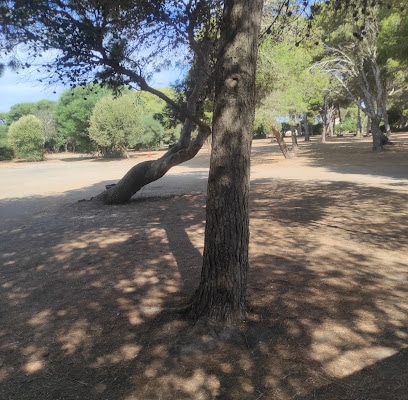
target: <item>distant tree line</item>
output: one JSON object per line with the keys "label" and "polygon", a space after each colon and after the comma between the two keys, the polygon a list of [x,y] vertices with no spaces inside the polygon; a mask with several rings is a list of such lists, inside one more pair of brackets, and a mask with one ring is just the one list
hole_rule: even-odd
{"label": "distant tree line", "polygon": [[[374,149],[382,149],[381,134],[408,128],[407,49],[408,18],[404,2],[397,0],[392,8],[380,3],[366,10],[363,20],[348,17],[346,8],[321,5],[315,11],[313,21],[299,16],[296,2],[286,13],[298,17],[286,19],[284,24],[272,24],[275,3],[266,1],[263,22],[263,32],[260,39],[257,75],[257,104],[254,137],[261,138],[271,135],[271,126],[284,132],[291,130],[309,139],[310,135],[321,134],[323,138],[351,133],[357,136],[376,134],[377,142],[373,144]],[[10,126],[24,116],[33,115],[40,121],[44,138],[43,150],[47,152],[69,151],[99,153],[105,156],[124,156],[127,149],[152,148],[165,144],[176,143],[180,136],[181,124],[177,109],[157,97],[145,92],[122,91],[123,99],[114,95],[111,89],[94,84],[80,85],[63,93],[57,102],[43,100],[36,103],[15,104],[8,113],[2,113],[0,125],[0,159],[6,159],[22,153],[12,147],[6,136]],[[193,79],[191,71],[183,81],[173,88],[161,91],[181,107],[185,107],[185,96]],[[212,116],[212,85],[208,85],[207,98],[196,106],[196,114],[210,125]]]}
{"label": "distant tree line", "polygon": [[[381,150],[384,143],[384,136],[392,131],[406,129],[408,125],[408,91],[406,83],[408,78],[407,62],[408,8],[405,1],[396,0],[392,2],[353,3],[349,2],[325,2],[313,4],[313,15],[302,19],[297,12],[298,3],[294,1],[291,19],[285,19],[285,23],[268,25],[274,16],[265,19],[265,33],[262,37],[259,54],[257,78],[258,90],[258,106],[256,124],[268,128],[272,124],[279,127],[283,122],[308,136],[310,126],[317,122],[321,123],[314,127],[314,133],[322,133],[322,139],[351,132],[357,136],[368,134],[373,136],[373,150]],[[277,7],[273,0],[264,3],[273,10]]]}
{"label": "distant tree line", "polygon": [[[36,102],[29,102],[13,105],[8,113],[1,113],[0,136],[0,159],[23,158],[29,160],[41,160],[44,153],[71,152],[99,153],[104,156],[125,156],[128,149],[153,148],[171,144],[177,141],[181,125],[167,123],[164,111],[165,102],[146,92],[138,92],[123,88],[120,94],[116,94],[110,89],[91,84],[74,88],[64,91],[58,101],[43,100]],[[172,89],[163,89],[171,97]]]}

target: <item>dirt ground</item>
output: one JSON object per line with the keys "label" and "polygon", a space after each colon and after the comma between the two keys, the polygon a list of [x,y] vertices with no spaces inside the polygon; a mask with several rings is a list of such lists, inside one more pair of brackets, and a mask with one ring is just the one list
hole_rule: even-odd
{"label": "dirt ground", "polygon": [[308,143],[301,142],[296,160],[284,160],[276,144],[266,140],[254,141],[251,194],[251,229],[248,319],[239,326],[220,330],[207,321],[194,326],[173,308],[185,303],[197,287],[200,274],[205,216],[205,186],[209,155],[206,148],[192,161],[173,170],[168,176],[140,192],[131,203],[121,206],[104,206],[75,201],[98,193],[105,184],[113,181],[137,161],[157,156],[157,152],[136,154],[129,160],[104,162],[83,157],[62,155],[42,163],[0,163],[0,399],[81,400],[215,399],[340,400],[408,400],[408,134],[394,134],[395,145],[380,154],[371,153],[370,139],[338,138],[323,144],[316,139]]}

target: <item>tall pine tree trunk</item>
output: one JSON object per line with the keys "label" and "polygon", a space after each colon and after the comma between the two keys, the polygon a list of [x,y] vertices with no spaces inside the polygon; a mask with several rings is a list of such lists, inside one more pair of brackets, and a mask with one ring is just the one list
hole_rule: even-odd
{"label": "tall pine tree trunk", "polygon": [[245,313],[248,262],[249,228],[249,208],[250,156],[255,106],[255,73],[262,6],[263,0],[225,0],[221,30],[221,44],[219,53],[215,92],[212,150],[207,195],[205,240],[201,281],[192,301],[192,312],[195,317],[209,317],[221,322],[232,322],[244,317]]}

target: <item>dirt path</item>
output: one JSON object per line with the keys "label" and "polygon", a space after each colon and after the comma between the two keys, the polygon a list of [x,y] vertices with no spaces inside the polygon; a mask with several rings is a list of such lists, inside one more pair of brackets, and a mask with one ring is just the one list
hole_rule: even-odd
{"label": "dirt path", "polygon": [[[4,219],[43,210],[56,204],[71,203],[81,199],[88,199],[102,191],[106,184],[118,181],[135,163],[159,157],[162,151],[133,153],[131,159],[110,161],[69,154],[49,155],[46,162],[36,163],[0,163],[0,188],[0,216]],[[350,182],[386,188],[405,190],[407,186],[407,175],[408,165],[404,157],[397,158],[394,163],[389,163],[385,166],[382,160],[387,159],[387,155],[378,155],[370,153],[369,139],[358,143],[344,140],[340,146],[336,142],[318,147],[315,139],[310,143],[300,143],[301,150],[297,159],[284,160],[276,144],[266,140],[254,141],[253,149],[254,161],[251,174],[252,180],[263,179],[275,179],[330,182]],[[204,148],[195,159],[174,168],[162,179],[144,188],[135,198],[205,192],[209,161],[209,151]],[[343,156],[348,150],[354,152],[354,156],[363,155],[360,159],[353,158],[353,163]],[[333,146],[342,153],[338,161],[332,158]],[[405,143],[406,135],[398,135],[397,143]]]}
{"label": "dirt path", "polygon": [[[269,399],[273,400],[408,399],[408,265],[408,134],[394,136],[395,146],[380,154],[371,153],[369,141],[333,140],[328,144],[302,143],[297,159],[284,161],[276,145],[266,140],[254,142],[252,171],[250,269],[248,290],[249,312],[239,331],[233,329],[208,333],[211,326],[195,326],[195,337],[190,336],[191,322],[167,309],[186,302],[196,288],[200,274],[205,214],[205,192],[209,158],[206,149],[188,163],[173,169],[168,176],[144,189],[128,205],[104,207],[76,200],[96,195],[106,184],[118,179],[137,159],[116,161],[64,158],[36,164],[0,163],[0,399],[24,400],[93,399],[97,400],[198,399]],[[157,154],[143,153],[138,159],[147,159]]]}

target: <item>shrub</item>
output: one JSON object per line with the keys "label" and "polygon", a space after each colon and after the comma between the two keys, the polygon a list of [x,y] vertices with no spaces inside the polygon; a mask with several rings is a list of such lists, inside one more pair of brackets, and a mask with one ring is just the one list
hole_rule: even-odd
{"label": "shrub", "polygon": [[0,161],[9,160],[13,159],[14,155],[13,149],[7,146],[1,146],[0,144]]}
{"label": "shrub", "polygon": [[320,123],[313,124],[312,127],[312,135],[321,135],[323,132],[323,127],[324,129],[323,123],[319,122]]}
{"label": "shrub", "polygon": [[253,136],[254,139],[259,139],[266,138],[267,136],[266,129],[263,123],[262,123],[255,127],[255,128]]}
{"label": "shrub", "polygon": [[343,121],[343,131],[348,132],[356,132],[357,130],[357,122],[355,119],[349,118],[345,118]]}
{"label": "shrub", "polygon": [[7,136],[8,131],[8,127],[4,124],[0,124],[0,161],[13,159],[14,155],[12,148],[9,146],[8,139],[8,134]]}
{"label": "shrub", "polygon": [[143,132],[142,109],[135,94],[129,93],[115,98],[111,96],[106,96],[100,99],[96,104],[90,119],[89,136],[99,147],[105,156],[115,156],[125,154],[126,149],[129,145],[133,147],[140,142]]}
{"label": "shrub", "polygon": [[28,161],[38,161],[43,160],[44,147],[45,139],[41,123],[39,119],[33,115],[22,116],[18,121],[12,123],[9,128],[8,135],[9,144],[14,151],[16,157],[25,159]]}
{"label": "shrub", "polygon": [[157,148],[160,146],[163,136],[164,129],[160,122],[154,118],[154,114],[150,113],[143,116],[143,133],[137,142],[131,143],[129,144],[133,147]]}

